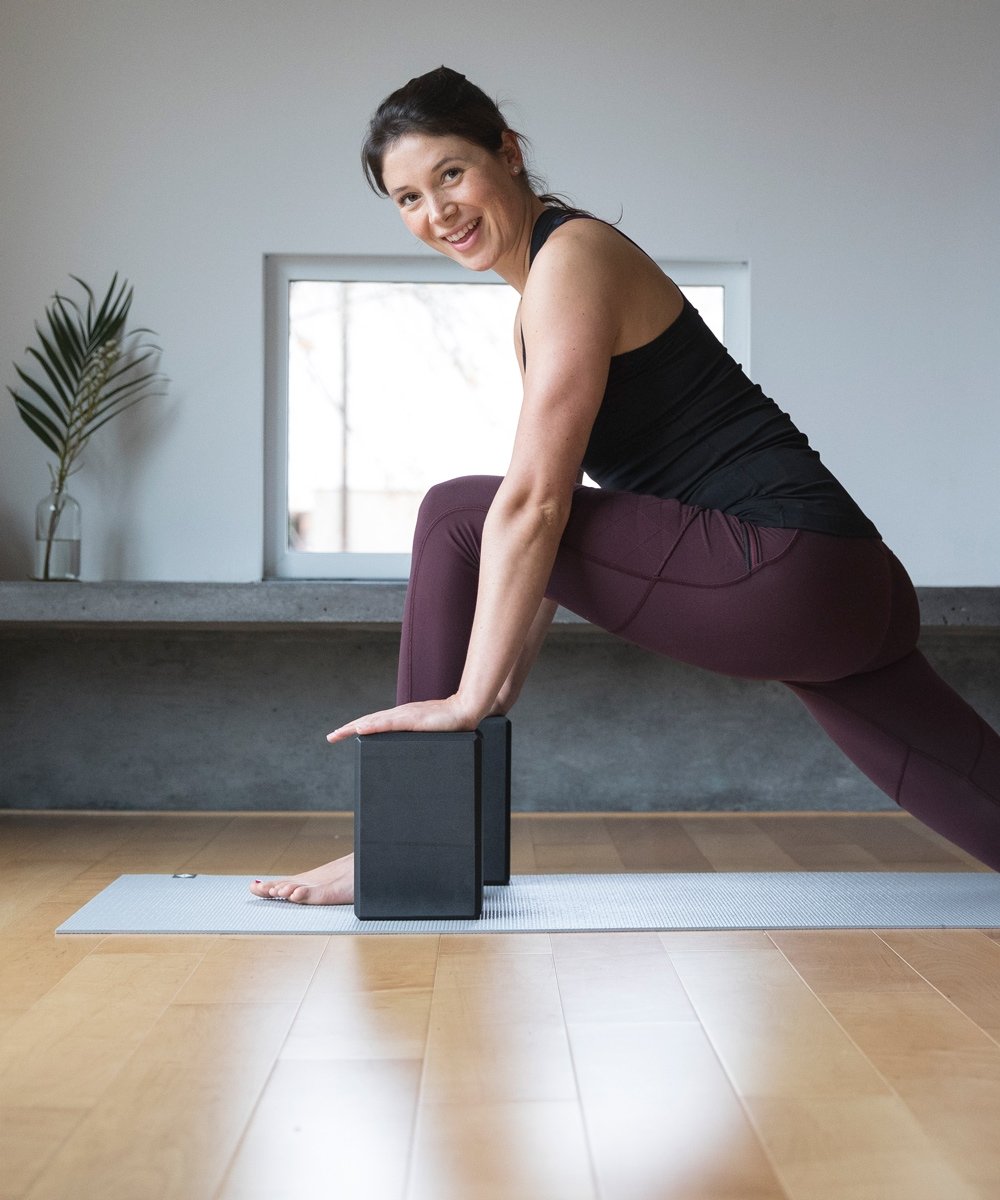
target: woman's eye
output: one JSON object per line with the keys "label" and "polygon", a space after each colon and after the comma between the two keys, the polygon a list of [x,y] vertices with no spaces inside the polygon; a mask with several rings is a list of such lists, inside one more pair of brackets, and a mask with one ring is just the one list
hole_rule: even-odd
{"label": "woman's eye", "polygon": [[461,174],[461,169],[456,167],[447,169],[444,173],[444,179],[448,180],[456,178]]}
{"label": "woman's eye", "polygon": [[399,199],[400,206],[405,207],[410,205],[415,202],[418,197],[416,193],[409,193],[402,195]]}

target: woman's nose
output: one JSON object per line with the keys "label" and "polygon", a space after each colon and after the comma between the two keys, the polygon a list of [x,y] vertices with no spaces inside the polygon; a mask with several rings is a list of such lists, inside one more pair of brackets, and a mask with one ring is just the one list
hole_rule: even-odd
{"label": "woman's nose", "polygon": [[450,197],[440,197],[432,194],[431,199],[431,214],[434,219],[446,223],[457,211],[457,206]]}

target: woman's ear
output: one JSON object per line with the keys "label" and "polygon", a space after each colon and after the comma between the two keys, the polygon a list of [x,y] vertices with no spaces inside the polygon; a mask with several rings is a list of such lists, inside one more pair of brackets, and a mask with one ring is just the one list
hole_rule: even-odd
{"label": "woman's ear", "polygon": [[524,169],[523,155],[519,139],[513,131],[505,130],[502,135],[502,145],[499,152],[502,159],[510,173],[515,176],[520,175]]}

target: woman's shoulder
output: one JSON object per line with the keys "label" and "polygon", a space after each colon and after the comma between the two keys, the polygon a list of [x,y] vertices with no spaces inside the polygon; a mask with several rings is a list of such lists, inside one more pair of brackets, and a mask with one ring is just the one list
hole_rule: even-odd
{"label": "woman's shoulder", "polygon": [[610,224],[591,214],[569,210],[546,209],[537,220],[532,235],[530,270],[532,275],[567,269],[592,275],[605,273],[624,263],[628,250],[634,249],[631,243]]}
{"label": "woman's shoulder", "polygon": [[676,286],[648,254],[615,226],[587,213],[577,219],[575,215],[556,224],[551,217],[552,226],[529,274],[526,298],[533,283],[547,292],[546,283],[561,277],[564,282],[578,298],[606,309],[617,327],[615,352],[619,353],[645,343],[663,331],[677,316],[683,304],[683,298]]}
{"label": "woman's shoulder", "polygon": [[620,272],[614,265],[612,239],[617,236],[613,229],[597,218],[559,213],[560,222],[546,210],[538,219],[533,234],[529,272],[522,295],[522,304],[527,310],[539,304],[565,305],[569,300],[591,305],[597,295],[607,296],[611,282]]}
{"label": "woman's shoulder", "polygon": [[610,224],[596,215],[579,209],[547,207],[536,220],[532,235],[532,258],[547,246],[560,245],[565,246],[580,243],[594,246],[613,245],[616,240],[622,240],[623,236]]}
{"label": "woman's shoulder", "polygon": [[600,272],[622,272],[647,271],[651,268],[659,274],[659,269],[645,252],[615,225],[597,216],[578,210],[546,209],[536,222],[532,240],[532,266],[537,256],[539,261],[567,257]]}

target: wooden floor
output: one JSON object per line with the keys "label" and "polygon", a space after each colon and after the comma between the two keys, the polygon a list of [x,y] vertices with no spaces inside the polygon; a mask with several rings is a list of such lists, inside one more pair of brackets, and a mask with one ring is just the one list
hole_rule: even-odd
{"label": "wooden floor", "polygon": [[[337,937],[53,937],[55,926],[121,872],[246,872],[299,870],[350,846],[350,819],[336,815],[1,814],[0,818],[0,1200],[328,1200],[962,1200],[1000,1196],[1000,931]],[[903,814],[795,815],[520,817],[515,826],[514,871],[981,870]]]}

